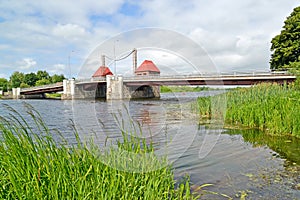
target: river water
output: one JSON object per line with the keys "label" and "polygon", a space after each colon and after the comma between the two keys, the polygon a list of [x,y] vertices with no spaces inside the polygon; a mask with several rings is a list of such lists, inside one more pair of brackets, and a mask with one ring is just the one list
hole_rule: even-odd
{"label": "river water", "polygon": [[92,140],[102,148],[109,144],[115,144],[117,139],[121,138],[121,129],[125,132],[134,132],[141,138],[153,141],[156,154],[167,156],[174,169],[176,179],[180,180],[188,174],[193,185],[193,190],[197,192],[200,185],[207,184],[213,184],[202,188],[212,194],[205,194],[202,199],[228,199],[227,195],[235,200],[246,196],[246,199],[300,199],[300,139],[281,137],[268,137],[256,130],[227,130],[209,122],[199,124],[199,119],[192,105],[198,96],[206,96],[218,93],[218,91],[209,92],[205,91],[198,93],[174,93],[162,94],[161,100],[142,100],[114,102],[87,100],[82,101],[38,100],[0,100],[0,116],[9,115],[5,103],[19,111],[29,123],[33,123],[26,113],[26,102],[34,107],[40,114],[50,129],[58,129],[70,143],[77,143],[74,134],[74,127],[78,131],[81,141]]}

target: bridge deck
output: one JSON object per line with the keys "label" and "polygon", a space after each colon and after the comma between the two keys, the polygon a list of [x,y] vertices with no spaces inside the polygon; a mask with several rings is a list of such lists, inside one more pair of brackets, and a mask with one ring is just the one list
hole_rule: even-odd
{"label": "bridge deck", "polygon": [[63,84],[64,83],[60,82],[59,83],[47,85],[34,87],[29,88],[25,88],[21,90],[20,94],[23,95],[39,94],[48,93],[58,92],[63,91]]}
{"label": "bridge deck", "polygon": [[[297,76],[286,74],[268,73],[254,74],[256,73],[248,74],[242,74],[234,75],[230,74],[224,75],[200,75],[178,76],[146,76],[124,77],[123,81],[125,85],[130,86],[153,85],[216,85],[251,85],[263,82],[276,82],[278,83],[291,82],[295,80]],[[39,94],[46,93],[58,92],[63,91],[63,82],[54,84],[48,85],[22,89],[21,91],[21,95]],[[102,84],[106,84],[106,79],[104,78],[95,79],[77,80],[75,84],[79,85]]]}

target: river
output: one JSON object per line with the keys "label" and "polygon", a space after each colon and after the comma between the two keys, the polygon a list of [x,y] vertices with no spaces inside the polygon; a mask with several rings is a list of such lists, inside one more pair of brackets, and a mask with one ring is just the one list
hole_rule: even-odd
{"label": "river", "polygon": [[209,92],[205,91],[197,93],[163,93],[160,100],[141,100],[117,102],[112,103],[104,101],[84,100],[67,101],[53,100],[0,100],[0,115],[4,116],[8,114],[5,103],[19,111],[29,123],[33,123],[26,111],[25,103],[32,105],[40,114],[49,128],[59,130],[70,143],[77,143],[74,134],[74,127],[79,133],[82,142],[92,139],[102,148],[109,144],[115,144],[116,140],[122,137],[120,129],[126,132],[135,132],[139,137],[153,140],[157,155],[166,155],[174,167],[175,177],[180,181],[186,174],[190,175],[190,179],[193,184],[192,188],[196,191],[198,187],[204,184],[211,184],[202,189],[218,194],[206,194],[202,199],[228,199],[226,195],[235,199],[247,196],[246,199],[300,199],[300,139],[279,137],[268,137],[264,134],[256,130],[229,130],[215,126],[211,126],[210,122],[198,124],[200,120],[190,104],[199,96],[206,96],[218,93],[218,91]]}

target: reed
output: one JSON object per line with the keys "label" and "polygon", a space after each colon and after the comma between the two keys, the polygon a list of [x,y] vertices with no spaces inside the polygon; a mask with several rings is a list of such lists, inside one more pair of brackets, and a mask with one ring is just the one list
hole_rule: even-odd
{"label": "reed", "polygon": [[[264,83],[248,88],[241,88],[233,90],[221,95],[226,97],[227,106],[225,118],[227,125],[234,126],[257,128],[263,130],[267,133],[275,135],[292,135],[300,138],[300,92],[296,84],[286,85],[282,85],[266,83]],[[216,98],[220,98],[220,94],[219,96],[212,97],[198,98],[198,104],[200,115],[209,117],[210,118],[214,117],[210,105],[212,100]]]}
{"label": "reed", "polygon": [[[196,199],[197,197],[190,190],[189,180],[184,181],[175,188],[176,183],[171,165],[166,165],[166,159],[160,159],[156,157],[152,146],[132,136],[128,137],[124,136],[123,141],[118,143],[118,148],[112,148],[101,154],[97,146],[92,143],[87,144],[82,144],[79,139],[78,134],[73,134],[77,139],[77,144],[69,144],[67,140],[57,131],[50,130],[44,123],[37,111],[28,105],[29,109],[28,113],[31,117],[36,126],[33,126],[11,107],[7,106],[10,111],[10,115],[0,119],[0,199]],[[139,163],[133,155],[131,162],[145,170],[143,172],[137,173],[133,171],[120,170],[120,165],[125,167],[129,163],[120,154],[120,150],[124,150],[124,152],[133,152],[143,157],[150,153],[150,160],[143,159],[144,163]],[[118,168],[114,167],[113,163],[118,163]],[[163,167],[157,168],[158,164]],[[108,163],[103,163],[104,159]],[[59,135],[60,139],[56,139]]]}

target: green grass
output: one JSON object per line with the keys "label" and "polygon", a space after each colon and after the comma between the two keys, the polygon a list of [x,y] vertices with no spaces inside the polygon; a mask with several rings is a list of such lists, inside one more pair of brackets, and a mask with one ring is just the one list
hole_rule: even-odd
{"label": "green grass", "polygon": [[300,137],[300,91],[297,85],[295,84],[281,86],[281,85],[264,83],[248,88],[240,88],[215,97],[210,97],[198,98],[198,104],[200,115],[203,117],[210,118],[215,117],[211,105],[211,101],[222,96],[226,98],[227,106],[225,120],[227,125],[232,126],[255,128],[263,130],[267,133],[275,135],[290,135]]}
{"label": "green grass", "polygon": [[50,98],[57,99],[61,98],[62,94],[58,93],[47,93],[46,96],[46,98]]}
{"label": "green grass", "polygon": [[[155,156],[153,146],[145,141],[133,136],[127,137],[125,133],[123,140],[118,142],[118,148],[110,148],[104,152],[91,142],[88,144],[82,144],[77,133],[73,134],[77,139],[77,144],[69,144],[58,131],[51,130],[46,126],[38,113],[30,105],[26,105],[28,112],[36,126],[28,125],[28,119],[26,120],[17,112],[13,108],[6,106],[10,111],[10,116],[5,118],[0,118],[0,199],[193,199],[197,198],[191,192],[189,180],[185,180],[176,187],[176,183],[172,169],[165,159],[160,159]],[[130,170],[126,167],[130,164],[141,171],[135,173],[135,169]]]}
{"label": "green grass", "polygon": [[212,90],[212,88],[204,87],[199,87],[183,86],[163,86],[159,87],[161,88],[161,93],[165,93],[180,92],[199,92],[203,91]]}

